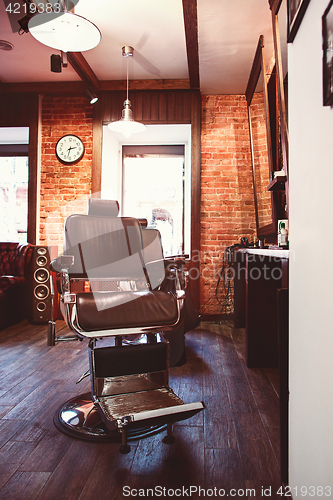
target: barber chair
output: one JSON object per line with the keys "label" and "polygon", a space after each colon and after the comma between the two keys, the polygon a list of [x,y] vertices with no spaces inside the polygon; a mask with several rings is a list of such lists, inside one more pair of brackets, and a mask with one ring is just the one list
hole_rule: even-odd
{"label": "barber chair", "polygon": [[[75,397],[59,408],[54,417],[54,423],[62,431],[72,436],[94,441],[121,441],[120,453],[130,452],[128,441],[167,429],[167,434],[163,440],[166,444],[173,442],[172,429],[173,423],[193,416],[204,408],[204,404],[200,402],[185,404],[168,385],[169,344],[164,334],[178,327],[182,320],[181,312],[185,294],[178,276],[178,269],[174,269],[174,291],[164,291],[159,289],[165,274],[164,261],[159,259],[149,263],[144,255],[141,225],[136,218],[118,217],[119,203],[109,200],[90,199],[88,207],[88,215],[73,214],[66,219],[65,227],[64,254],[52,262],[52,269],[57,272],[61,311],[73,335],[57,337],[54,321],[49,323],[48,334],[48,346],[60,341],[88,339],[89,351],[89,372],[92,391]],[[74,292],[73,282],[83,281],[88,292]],[[122,341],[138,334],[145,340],[136,343]]]}

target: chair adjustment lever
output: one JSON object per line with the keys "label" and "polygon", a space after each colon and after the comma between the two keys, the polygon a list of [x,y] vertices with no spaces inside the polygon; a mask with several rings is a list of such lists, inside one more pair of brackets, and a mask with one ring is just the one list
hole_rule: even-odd
{"label": "chair adjustment lever", "polygon": [[70,341],[77,341],[82,339],[77,336],[78,335],[70,335],[66,336],[56,336],[55,338],[55,342]]}
{"label": "chair adjustment lever", "polygon": [[75,341],[82,340],[81,338],[76,335],[71,335],[57,336],[56,333],[56,323],[53,321],[49,321],[48,325],[47,338],[47,345],[50,346],[54,346],[57,342],[66,341]]}
{"label": "chair adjustment lever", "polygon": [[76,382],[76,384],[78,384],[84,379],[90,375],[90,370],[88,369],[89,370],[85,370],[87,371],[83,373]]}

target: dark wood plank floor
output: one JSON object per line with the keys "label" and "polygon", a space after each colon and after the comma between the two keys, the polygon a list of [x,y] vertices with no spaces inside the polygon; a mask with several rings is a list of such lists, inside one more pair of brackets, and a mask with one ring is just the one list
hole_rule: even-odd
{"label": "dark wood plank floor", "polygon": [[[76,381],[88,367],[87,342],[60,343],[53,347],[46,346],[46,326],[34,326],[24,322],[0,332],[0,500],[62,500],[120,499],[137,497],[156,498],[170,498],[174,496],[194,499],[207,497],[220,498],[225,490],[225,496],[236,498],[282,498],[276,493],[280,485],[279,454],[279,415],[278,374],[276,370],[248,369],[245,364],[245,335],[243,329],[234,329],[230,323],[202,323],[199,328],[188,333],[186,339],[188,363],[170,370],[170,385],[185,402],[205,401],[206,409],[191,419],[175,425],[174,433],[176,440],[172,446],[161,443],[162,433],[131,443],[131,452],[127,455],[120,455],[117,443],[94,443],[77,440],[61,433],[53,424],[53,415],[61,404],[75,395],[89,390],[88,378],[76,386]],[[64,322],[58,322],[58,329],[66,329]]]}

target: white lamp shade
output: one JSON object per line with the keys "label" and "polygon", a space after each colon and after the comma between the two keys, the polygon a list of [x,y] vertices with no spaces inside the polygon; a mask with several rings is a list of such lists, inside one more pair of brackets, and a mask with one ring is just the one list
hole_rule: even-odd
{"label": "white lamp shade", "polygon": [[128,138],[134,133],[138,133],[146,131],[146,127],[143,123],[137,122],[133,120],[127,120],[121,119],[118,121],[111,122],[108,124],[108,128],[114,132],[117,132],[122,134],[127,138]]}
{"label": "white lamp shade", "polygon": [[134,133],[138,133],[146,131],[146,125],[135,121],[132,117],[131,103],[127,98],[124,102],[124,107],[122,111],[122,117],[120,120],[108,123],[108,128],[115,132],[122,133],[126,138],[130,137]]}
{"label": "white lamp shade", "polygon": [[81,52],[92,49],[98,45],[101,39],[101,34],[97,26],[86,19],[70,12],[50,13],[47,12],[38,14],[31,18],[28,24],[29,31],[34,38],[41,43],[54,49],[60,50],[64,52]]}

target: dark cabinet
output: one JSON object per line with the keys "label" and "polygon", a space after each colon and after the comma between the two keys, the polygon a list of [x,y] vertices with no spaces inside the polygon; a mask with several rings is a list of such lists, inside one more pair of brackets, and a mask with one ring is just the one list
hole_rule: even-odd
{"label": "dark cabinet", "polygon": [[289,365],[288,298],[288,272],[289,254],[288,250],[239,249],[234,252],[234,327],[246,327],[246,361],[248,368],[279,368],[280,404],[280,416],[281,482],[288,485],[288,411],[289,389],[288,381]]}

